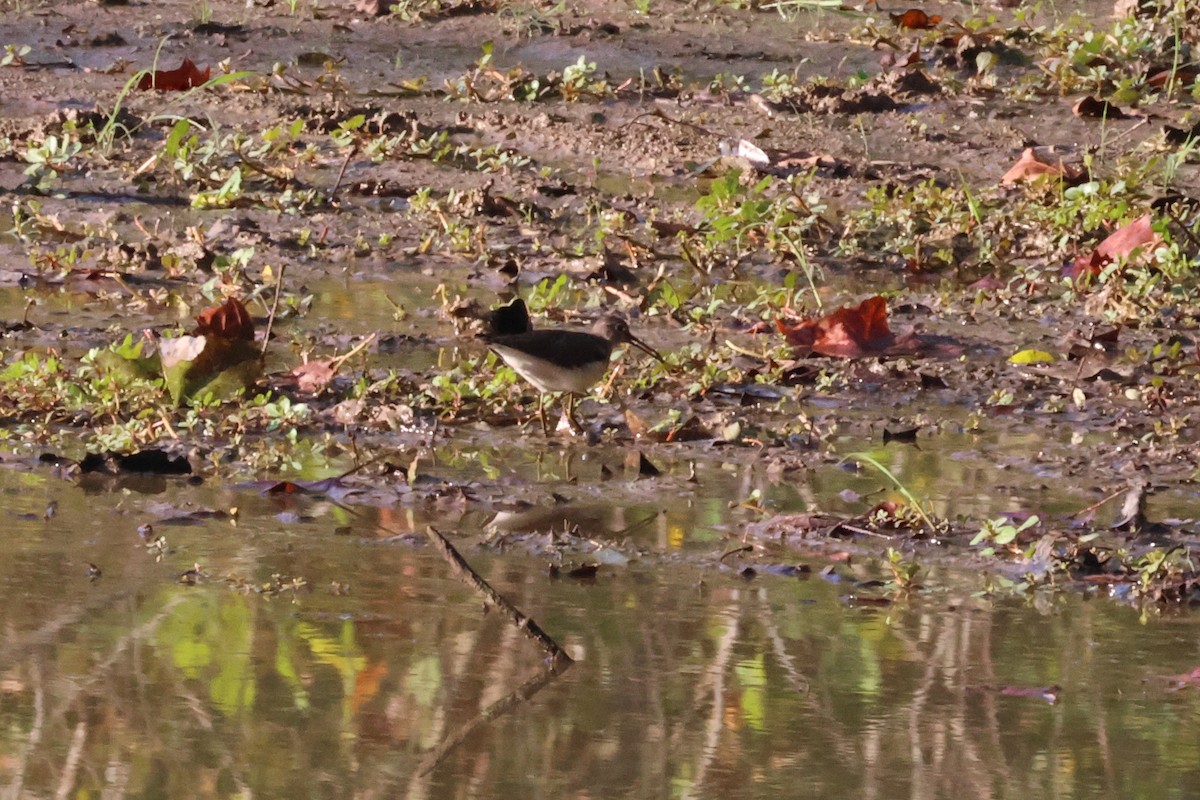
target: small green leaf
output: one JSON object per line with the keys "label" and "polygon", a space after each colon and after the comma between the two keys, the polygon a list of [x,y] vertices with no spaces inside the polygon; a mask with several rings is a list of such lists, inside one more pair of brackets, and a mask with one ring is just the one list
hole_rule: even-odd
{"label": "small green leaf", "polygon": [[1005,545],[1010,543],[1015,540],[1018,534],[1018,530],[1015,526],[1009,525],[1004,525],[997,529],[993,540],[996,545]]}

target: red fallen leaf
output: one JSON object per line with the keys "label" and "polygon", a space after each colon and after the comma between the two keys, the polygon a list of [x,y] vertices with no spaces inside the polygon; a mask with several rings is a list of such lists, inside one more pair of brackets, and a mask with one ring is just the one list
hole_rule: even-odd
{"label": "red fallen leaf", "polygon": [[1106,238],[1090,253],[1079,256],[1065,272],[1070,278],[1077,279],[1085,275],[1095,276],[1106,266],[1121,257],[1127,257],[1140,248],[1150,250],[1162,243],[1161,237],[1152,229],[1152,216],[1148,213],[1113,232]]}
{"label": "red fallen leaf", "polygon": [[1001,179],[1001,185],[1010,186],[1022,181],[1031,181],[1044,175],[1051,175],[1061,177],[1065,175],[1065,169],[1061,162],[1057,164],[1051,164],[1039,160],[1033,148],[1026,148],[1018,161],[1005,174]]}
{"label": "red fallen leaf", "polygon": [[843,307],[819,319],[804,321],[790,328],[781,320],[777,320],[777,327],[791,345],[811,352],[834,357],[855,358],[882,353],[897,341],[888,325],[886,301],[881,295],[866,299],[856,307]]}
{"label": "red fallen leaf", "polygon": [[202,71],[189,59],[185,57],[180,67],[174,70],[160,70],[144,75],[137,85],[137,90],[183,91],[202,85],[210,79],[211,73],[211,66]]}
{"label": "red fallen leaf", "polygon": [[1121,119],[1129,117],[1126,113],[1108,101],[1092,96],[1086,96],[1076,103],[1071,109],[1077,117],[1086,118]]}
{"label": "red fallen leaf", "polygon": [[1148,213],[1116,230],[1097,246],[1097,252],[1113,258],[1130,255],[1133,251],[1140,247],[1155,247],[1163,242],[1157,233],[1152,230],[1152,216]]}
{"label": "red fallen leaf", "polygon": [[888,14],[893,23],[902,28],[916,30],[931,29],[942,21],[942,17],[938,15],[929,15],[919,9],[910,9],[900,14]]}
{"label": "red fallen leaf", "polygon": [[215,337],[221,339],[254,341],[254,325],[249,313],[239,300],[231,297],[220,306],[206,309],[195,317],[197,324],[195,335]]}

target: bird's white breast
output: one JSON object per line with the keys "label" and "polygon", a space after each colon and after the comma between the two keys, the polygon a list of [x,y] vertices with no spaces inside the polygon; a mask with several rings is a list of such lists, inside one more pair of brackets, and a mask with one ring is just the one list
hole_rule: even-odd
{"label": "bird's white breast", "polygon": [[533,357],[521,351],[499,344],[493,344],[492,347],[502,359],[522,377],[542,392],[570,392],[578,394],[584,394],[603,377],[609,366],[608,360],[591,362],[577,368],[564,368],[547,361]]}

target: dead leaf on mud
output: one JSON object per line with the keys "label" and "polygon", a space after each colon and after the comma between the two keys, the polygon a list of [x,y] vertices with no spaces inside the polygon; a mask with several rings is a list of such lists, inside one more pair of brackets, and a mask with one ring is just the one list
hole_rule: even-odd
{"label": "dead leaf on mud", "polygon": [[797,349],[797,356],[815,354],[840,358],[862,358],[874,356],[914,353],[920,349],[920,339],[910,331],[897,338],[889,327],[886,301],[881,295],[866,299],[857,306],[840,308],[821,318],[806,320],[792,327],[781,319],[777,320],[778,330],[785,335],[787,342]]}
{"label": "dead leaf on mud", "polygon": [[694,235],[697,230],[695,226],[679,222],[656,220],[652,220],[650,223],[651,228],[659,237],[663,238],[674,237],[680,234]]}
{"label": "dead leaf on mud", "polygon": [[230,297],[222,305],[203,310],[195,318],[197,325],[195,334],[199,336],[214,336],[220,338],[252,341],[254,337],[254,324],[245,306],[238,299]]}
{"label": "dead leaf on mud", "polygon": [[899,27],[912,30],[921,30],[932,29],[942,21],[942,17],[938,15],[929,15],[925,11],[913,8],[899,14],[889,13],[892,22]]}
{"label": "dead leaf on mud", "polygon": [[881,353],[893,345],[896,340],[888,324],[886,302],[882,296],[875,296],[863,301],[856,307],[842,307],[819,319],[804,321],[790,328],[783,320],[777,320],[777,327],[786,337],[787,342],[798,349],[835,357],[854,358]]}
{"label": "dead leaf on mud", "polygon": [[336,373],[335,359],[317,359],[299,365],[292,370],[291,375],[296,378],[298,390],[302,393],[314,395],[321,393],[335,377]]}
{"label": "dead leaf on mud", "polygon": [[1019,159],[1005,174],[1001,179],[1001,184],[1005,186],[1011,186],[1021,182],[1033,181],[1046,175],[1075,181],[1082,177],[1082,171],[1076,167],[1068,168],[1061,160],[1057,163],[1051,163],[1041,160],[1034,148],[1026,148]]}
{"label": "dead leaf on mud", "polygon": [[1128,118],[1128,114],[1115,105],[1106,100],[1092,96],[1085,96],[1072,107],[1074,115],[1081,118],[1098,119],[1121,119]]}
{"label": "dead leaf on mud", "polygon": [[1173,82],[1178,88],[1186,88],[1195,86],[1200,76],[1200,65],[1194,64],[1185,64],[1177,66],[1172,65],[1153,67],[1147,73],[1146,81],[1148,85],[1161,90]]}
{"label": "dead leaf on mud", "polygon": [[1153,217],[1148,213],[1119,228],[1107,237],[1090,253],[1079,256],[1065,272],[1070,277],[1077,280],[1082,277],[1098,275],[1104,267],[1121,258],[1128,258],[1139,252],[1143,254],[1150,252],[1162,244],[1162,239],[1153,229]]}
{"label": "dead leaf on mud", "polygon": [[137,85],[138,90],[184,91],[203,85],[211,78],[211,67],[207,68],[202,71],[189,59],[185,58],[178,69],[172,70],[158,70],[142,76]]}
{"label": "dead leaf on mud", "polygon": [[366,14],[370,16],[383,16],[388,14],[391,3],[383,0],[359,0],[355,5],[355,11],[359,13]]}

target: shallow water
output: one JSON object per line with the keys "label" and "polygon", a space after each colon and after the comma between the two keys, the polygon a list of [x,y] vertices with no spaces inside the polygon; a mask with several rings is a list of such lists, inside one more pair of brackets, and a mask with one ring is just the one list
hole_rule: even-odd
{"label": "shallow water", "polygon": [[[448,534],[479,573],[558,640],[578,663],[489,723],[476,718],[545,670],[542,652],[451,575],[441,558],[417,540],[380,538],[375,523],[399,530],[419,521],[393,509],[361,517],[320,499],[277,500],[172,481],[158,494],[78,488],[44,475],[1,470],[8,556],[0,567],[0,781],[8,796],[527,797],[1189,797],[1200,753],[1197,688],[1177,689],[1169,680],[1200,663],[1193,616],[1139,618],[1137,611],[1106,601],[1048,595],[991,603],[935,573],[932,590],[884,608],[849,603],[860,567],[845,567],[842,582],[765,576],[749,581],[704,559],[665,555],[603,566],[594,583],[548,577],[544,559],[521,550],[497,556],[469,514]],[[166,542],[155,548],[136,529],[148,521]],[[178,576],[198,564],[207,576],[186,586]],[[236,508],[236,521],[190,513]],[[437,761],[437,753],[466,728],[465,738]],[[1056,704],[1040,694],[1056,684]],[[603,542],[603,525],[588,533]],[[89,580],[89,562],[103,573]]]}

